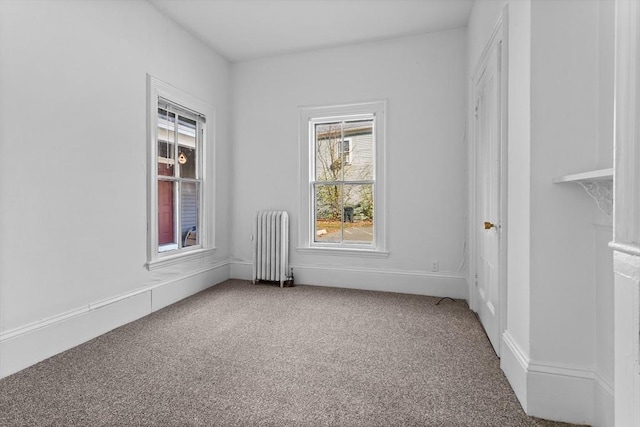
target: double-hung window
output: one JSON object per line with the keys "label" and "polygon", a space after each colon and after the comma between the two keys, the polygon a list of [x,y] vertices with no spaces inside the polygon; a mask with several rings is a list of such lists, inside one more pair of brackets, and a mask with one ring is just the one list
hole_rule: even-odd
{"label": "double-hung window", "polygon": [[207,172],[211,163],[207,127],[211,128],[213,117],[211,107],[180,91],[149,76],[149,171],[148,264],[149,268],[180,261],[189,257],[200,256],[212,247],[211,201],[208,196],[210,183]]}
{"label": "double-hung window", "polygon": [[384,143],[385,101],[359,104],[325,107],[301,108],[301,225],[299,250],[340,253],[365,254],[376,256],[386,256],[384,226]]}
{"label": "double-hung window", "polygon": [[199,246],[198,229],[201,208],[200,204],[202,188],[201,161],[203,127],[205,123],[204,117],[161,98],[158,102],[157,119],[157,164],[158,252],[164,252],[182,249],[191,246]]}

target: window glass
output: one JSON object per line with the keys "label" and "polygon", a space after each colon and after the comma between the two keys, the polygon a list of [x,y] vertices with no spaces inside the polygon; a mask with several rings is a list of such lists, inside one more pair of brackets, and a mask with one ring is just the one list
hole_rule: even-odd
{"label": "window glass", "polygon": [[315,165],[313,181],[314,207],[314,242],[359,243],[372,244],[374,221],[373,213],[374,173],[374,117],[361,120],[351,120],[316,122],[313,127],[313,148]]}
{"label": "window glass", "polygon": [[342,229],[341,225],[342,217],[342,186],[335,184],[314,184],[315,193],[315,241],[324,242],[340,242],[342,239]]}
{"label": "window glass", "polygon": [[179,116],[178,127],[178,161],[180,172],[180,176],[184,178],[197,178],[197,172],[196,168],[197,162],[196,137],[197,126],[195,121],[181,116]]}
{"label": "window glass", "polygon": [[172,245],[176,245],[175,220],[175,183],[171,181],[158,180],[158,244],[161,246]]}
{"label": "window glass", "polygon": [[315,149],[316,181],[337,181],[342,179],[341,141],[342,139],[342,122],[326,123],[316,124],[315,129]]}
{"label": "window glass", "polygon": [[200,222],[200,210],[202,186],[200,171],[201,136],[198,132],[202,123],[198,123],[199,115],[183,113],[180,107],[163,100],[162,105],[158,110],[157,119],[157,176],[158,252],[166,252],[200,244],[198,233]]}
{"label": "window glass", "polygon": [[344,201],[344,217],[343,221],[344,235],[344,240],[356,243],[373,243],[373,224],[374,220],[373,209],[373,184],[355,184],[353,185],[343,185]]}
{"label": "window glass", "polygon": [[198,225],[199,197],[199,193],[198,189],[199,185],[197,182],[182,182],[180,195],[181,199],[181,236],[185,246],[192,246],[198,243],[197,235]]}
{"label": "window glass", "polygon": [[372,180],[374,175],[373,120],[364,120],[362,121],[345,122],[344,127],[345,140],[348,137],[344,144],[345,170],[345,180]]}
{"label": "window glass", "polygon": [[175,158],[174,154],[175,120],[175,114],[169,112],[165,109],[158,108],[157,133],[158,142],[157,151],[157,171],[158,175],[169,176],[173,176],[174,172]]}

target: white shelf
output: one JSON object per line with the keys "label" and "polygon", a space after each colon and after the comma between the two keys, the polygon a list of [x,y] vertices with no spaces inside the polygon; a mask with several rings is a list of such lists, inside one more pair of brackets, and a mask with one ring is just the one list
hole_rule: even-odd
{"label": "white shelf", "polygon": [[599,208],[611,219],[613,208],[613,167],[606,169],[602,169],[581,173],[562,176],[553,179],[553,183],[575,183],[579,185],[586,191],[589,196],[593,198]]}
{"label": "white shelf", "polygon": [[568,175],[557,177],[553,179],[553,183],[576,182],[583,182],[590,181],[588,182],[598,181],[613,180],[613,168],[603,169],[590,171],[582,173]]}

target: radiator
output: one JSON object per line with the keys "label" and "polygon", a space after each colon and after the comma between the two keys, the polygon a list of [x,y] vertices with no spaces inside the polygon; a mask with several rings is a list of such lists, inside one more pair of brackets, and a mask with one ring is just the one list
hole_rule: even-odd
{"label": "radiator", "polygon": [[289,268],[289,219],[286,211],[259,211],[256,215],[254,230],[254,252],[253,275],[253,284],[260,280],[269,281],[279,281],[282,288],[285,281],[292,279],[288,276]]}

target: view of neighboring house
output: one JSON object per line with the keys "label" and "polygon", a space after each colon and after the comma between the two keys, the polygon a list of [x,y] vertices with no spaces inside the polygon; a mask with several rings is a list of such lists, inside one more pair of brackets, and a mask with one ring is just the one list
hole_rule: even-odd
{"label": "view of neighboring house", "polygon": [[199,173],[197,150],[197,122],[181,114],[177,114],[166,109],[159,108],[157,121],[158,159],[158,243],[160,252],[176,249],[182,246],[191,246],[197,244],[195,236],[197,225],[199,198],[199,184],[197,180]]}
{"label": "view of neighboring house", "polygon": [[[371,242],[372,237],[374,214],[373,204],[374,196],[373,184],[374,170],[374,124],[373,119],[319,123],[315,125],[315,202],[316,236],[319,241],[338,240]],[[324,233],[331,222],[341,221],[344,225],[337,231]],[[357,225],[358,230],[348,230]]]}

